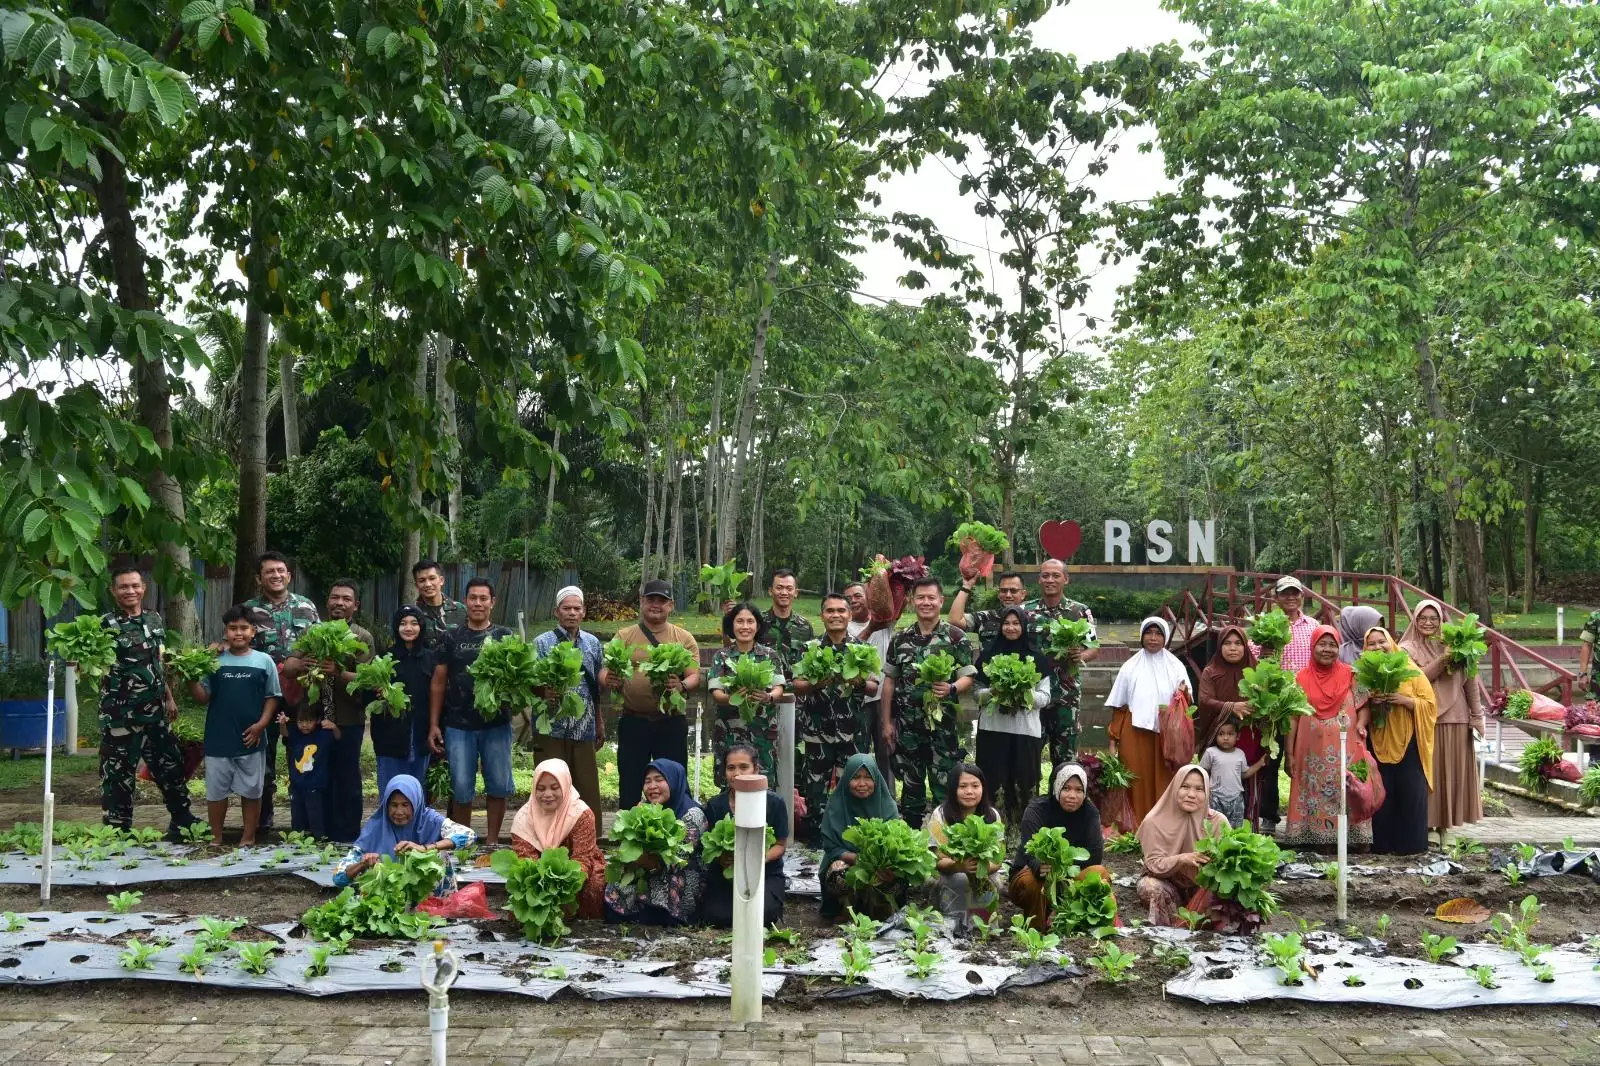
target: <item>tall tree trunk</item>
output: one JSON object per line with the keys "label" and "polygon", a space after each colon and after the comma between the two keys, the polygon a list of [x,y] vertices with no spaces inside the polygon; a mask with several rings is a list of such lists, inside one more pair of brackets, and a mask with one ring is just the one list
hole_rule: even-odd
{"label": "tall tree trunk", "polygon": [[1537,539],[1540,505],[1543,486],[1543,471],[1535,472],[1530,462],[1525,466],[1523,482],[1524,490],[1524,554],[1523,613],[1531,613],[1534,609],[1538,580]]}
{"label": "tall tree trunk", "polygon": [[1515,562],[1515,548],[1510,528],[1503,518],[1496,526],[1497,538],[1500,544],[1502,577],[1504,585],[1504,595],[1508,611],[1517,576]]}
{"label": "tall tree trunk", "polygon": [[719,504],[719,561],[726,561],[734,552],[744,481],[752,447],[755,421],[759,405],[759,395],[764,369],[767,339],[773,312],[774,288],[778,275],[780,263],[778,251],[769,254],[760,295],[760,308],[757,318],[752,346],[750,366],[746,375],[738,409],[735,443],[731,473],[727,481],[727,492]]}
{"label": "tall tree trunk", "polygon": [[1483,624],[1492,627],[1492,605],[1490,601],[1483,548],[1473,521],[1462,516],[1464,482],[1459,472],[1459,450],[1451,429],[1451,422],[1444,403],[1430,341],[1424,332],[1416,341],[1419,378],[1435,434],[1444,434],[1443,461],[1448,464],[1443,478],[1445,502],[1455,533],[1453,543],[1461,561],[1470,609],[1478,613]]}
{"label": "tall tree trunk", "polygon": [[[702,566],[707,564],[720,565],[722,561],[717,552],[721,537],[718,519],[721,485],[722,411],[723,373],[719,368],[713,375],[710,427],[705,463],[702,475],[702,508],[705,518],[704,529],[705,543],[699,545],[697,552]],[[700,538],[699,513],[697,512],[697,542]]]}
{"label": "tall tree trunk", "polygon": [[434,340],[434,371],[435,401],[439,411],[440,427],[443,440],[444,466],[449,487],[446,502],[446,541],[453,553],[457,547],[457,532],[462,510],[461,465],[462,450],[460,443],[455,390],[449,380],[451,345],[447,338],[436,334]]}
{"label": "tall tree trunk", "polygon": [[235,531],[236,544],[232,601],[239,603],[255,594],[256,561],[266,549],[266,472],[268,392],[268,338],[270,319],[263,302],[267,299],[270,258],[263,207],[253,208],[247,268],[247,299],[239,374],[240,390],[238,432],[239,436],[238,501]]}
{"label": "tall tree trunk", "polygon": [[285,454],[286,460],[297,458],[301,452],[300,430],[298,419],[298,405],[299,391],[295,383],[294,371],[295,357],[294,349],[282,343],[279,358],[280,395]]}
{"label": "tall tree trunk", "polygon": [[[96,184],[96,194],[120,306],[133,312],[153,310],[147,271],[147,262],[128,198],[128,177],[123,163],[109,151],[98,152],[103,178]],[[135,356],[130,376],[135,396],[135,413],[138,423],[150,433],[156,445],[166,454],[173,449],[171,377],[164,359],[148,360]],[[183,536],[164,539],[158,548],[160,578],[167,591],[165,619],[168,629],[195,640],[199,635],[192,599],[177,579],[191,577],[191,555]],[[154,505],[165,511],[180,526],[187,520],[182,486],[161,462],[148,474],[146,487]]]}
{"label": "tall tree trunk", "polygon": [[[679,579],[684,568],[683,549],[683,502],[685,482],[684,469],[684,456],[681,449],[674,448],[669,484],[673,501],[670,519],[670,537],[667,552],[668,579],[676,583]],[[680,392],[674,402],[675,425],[681,427],[685,419],[684,405]]]}
{"label": "tall tree trunk", "polygon": [[1436,594],[1437,585],[1429,566],[1429,550],[1426,515],[1421,496],[1421,475],[1419,462],[1413,454],[1411,477],[1411,499],[1416,529],[1418,552],[1418,586]]}
{"label": "tall tree trunk", "polygon": [[761,589],[766,578],[766,568],[764,534],[764,496],[766,477],[766,464],[764,460],[757,468],[757,477],[752,496],[752,509],[747,546],[753,578],[752,596],[755,589]]}
{"label": "tall tree trunk", "polygon": [[[418,560],[421,547],[421,530],[412,524],[404,531],[402,557],[398,574],[398,586],[403,602],[416,602],[416,591],[411,570]],[[429,339],[425,334],[418,342],[412,378],[414,397],[419,407],[425,407],[428,393],[428,365]],[[406,476],[408,509],[413,523],[420,519],[423,500],[419,462],[414,457],[409,464]]]}
{"label": "tall tree trunk", "polygon": [[652,544],[653,522],[655,515],[655,487],[654,464],[648,441],[652,435],[646,422],[645,443],[641,450],[645,460],[644,472],[646,492],[644,511],[641,572],[644,580],[651,580],[657,576],[652,553]]}
{"label": "tall tree trunk", "polygon": [[1253,499],[1246,502],[1248,533],[1249,542],[1248,547],[1249,556],[1247,562],[1247,569],[1253,572],[1256,570],[1257,546],[1256,526],[1253,503]]}
{"label": "tall tree trunk", "polygon": [[558,466],[556,459],[560,454],[562,431],[558,425],[553,432],[552,450],[555,454],[551,462],[547,477],[546,495],[543,522],[548,527],[553,521],[553,506],[558,474]]}
{"label": "tall tree trunk", "polygon": [[1400,491],[1390,483],[1386,494],[1388,498],[1388,529],[1393,561],[1392,573],[1397,577],[1404,578],[1403,541],[1403,531],[1400,515]]}

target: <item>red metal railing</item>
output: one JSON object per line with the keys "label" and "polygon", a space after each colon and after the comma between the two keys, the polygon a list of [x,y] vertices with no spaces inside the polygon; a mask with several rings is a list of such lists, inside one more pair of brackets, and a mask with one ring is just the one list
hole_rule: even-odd
{"label": "red metal railing", "polygon": [[[1241,621],[1268,608],[1274,600],[1271,588],[1281,575],[1261,572],[1210,571],[1199,596],[1186,589],[1161,612],[1174,626],[1174,640],[1182,655],[1197,671],[1204,665],[1202,623],[1207,630],[1227,621]],[[1392,575],[1323,571],[1296,571],[1318,616],[1329,622],[1343,606],[1364,605],[1378,609],[1391,633],[1401,634],[1413,617],[1412,602],[1434,598],[1420,588]],[[1486,708],[1491,692],[1511,688],[1528,688],[1571,704],[1575,675],[1564,666],[1490,628],[1484,638],[1490,650],[1480,668],[1478,681]],[[1523,674],[1523,665],[1543,668],[1551,673],[1552,679],[1534,687]],[[1466,612],[1440,600],[1447,622],[1463,617]]]}

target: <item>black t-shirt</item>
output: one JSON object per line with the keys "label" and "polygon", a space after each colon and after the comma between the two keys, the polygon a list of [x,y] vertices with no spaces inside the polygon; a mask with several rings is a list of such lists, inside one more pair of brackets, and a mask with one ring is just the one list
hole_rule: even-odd
{"label": "black t-shirt", "polygon": [[474,706],[474,680],[468,669],[475,661],[483,644],[488,640],[510,636],[513,631],[503,626],[493,625],[483,630],[473,630],[462,624],[445,633],[437,651],[439,664],[448,668],[448,679],[441,719],[441,727],[465,730],[480,730],[505,723],[509,720],[509,709],[503,706],[487,719]]}
{"label": "black t-shirt", "polygon": [[[767,823],[774,831],[778,841],[782,841],[788,836],[788,823],[787,806],[775,791],[768,790],[766,794]],[[708,831],[725,817],[731,816],[731,792],[725,790],[704,805]],[[766,877],[769,883],[776,879],[781,884],[784,878],[784,858],[767,863]],[[719,874],[707,879],[710,884],[731,883]]]}

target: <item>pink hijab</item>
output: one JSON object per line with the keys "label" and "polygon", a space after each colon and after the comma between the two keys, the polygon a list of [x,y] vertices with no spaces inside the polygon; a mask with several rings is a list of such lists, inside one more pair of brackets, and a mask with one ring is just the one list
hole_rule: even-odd
{"label": "pink hijab", "polygon": [[[1227,827],[1226,818],[1209,810],[1210,788],[1209,774],[1196,764],[1178,768],[1163,795],[1139,825],[1137,834],[1148,868],[1161,865],[1161,860],[1193,851],[1196,843],[1216,821]],[[1199,774],[1205,790],[1205,798],[1198,809],[1191,813],[1182,810],[1178,795],[1181,785],[1193,774]]]}
{"label": "pink hijab", "polygon": [[[591,810],[578,795],[573,785],[571,771],[562,759],[548,759],[536,765],[533,774],[533,790],[525,804],[518,811],[512,824],[512,834],[529,842],[542,852],[563,845],[583,814]],[[546,813],[537,802],[537,789],[539,781],[546,775],[553,777],[561,787],[561,802],[554,812]]]}

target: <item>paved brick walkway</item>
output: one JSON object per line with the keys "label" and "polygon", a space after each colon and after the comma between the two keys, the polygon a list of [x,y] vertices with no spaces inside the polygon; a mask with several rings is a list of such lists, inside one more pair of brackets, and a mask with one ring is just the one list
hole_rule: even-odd
{"label": "paved brick walkway", "polygon": [[[670,1020],[623,1026],[616,1010],[610,1023],[537,1022],[545,1007],[507,1008],[502,1018],[468,1022],[451,1028],[450,1066],[533,1066],[548,1063],[580,1063],[589,1066],[695,1066],[702,1063],[752,1062],[792,1066],[875,1064],[886,1066],[1046,1066],[1053,1063],[1116,1066],[1572,1066],[1600,1063],[1600,1038],[1593,1026],[1559,1023],[1460,1026],[1454,1018],[1437,1028],[1297,1029],[1275,1025],[1253,1029],[1206,1027],[1128,1035],[1009,1026],[1002,1010],[994,1010],[987,1025],[951,1024],[939,1006],[922,1005],[899,1026],[853,1021],[845,1008],[835,1017],[785,1015],[747,1030],[714,1020]],[[427,1027],[353,1016],[360,1005],[346,998],[339,1021],[314,1024],[276,1001],[261,1003],[248,1014],[277,1016],[277,1021],[171,1020],[125,1010],[119,1018],[95,1018],[83,1014],[0,1010],[0,1063],[212,1064],[221,1066],[426,1066],[429,1060]]]}

